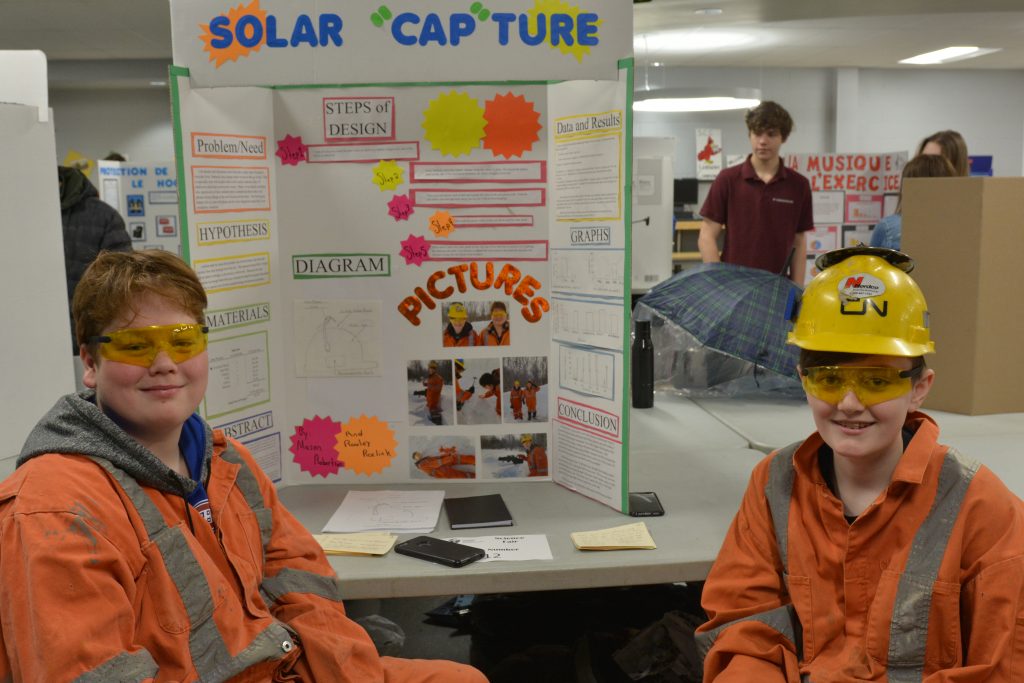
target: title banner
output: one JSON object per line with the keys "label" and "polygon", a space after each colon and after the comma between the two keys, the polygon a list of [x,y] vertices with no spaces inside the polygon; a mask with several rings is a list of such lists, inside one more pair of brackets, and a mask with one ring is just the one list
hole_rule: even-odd
{"label": "title banner", "polygon": [[188,68],[195,86],[344,84],[447,81],[617,80],[619,60],[632,55],[632,5],[622,0],[580,0],[579,5],[555,0],[467,0],[463,3],[434,0],[250,0],[171,0],[174,64]]}

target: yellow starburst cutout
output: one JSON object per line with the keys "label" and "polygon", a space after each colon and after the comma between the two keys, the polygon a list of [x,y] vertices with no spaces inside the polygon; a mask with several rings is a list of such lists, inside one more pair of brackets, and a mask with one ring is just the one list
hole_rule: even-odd
{"label": "yellow starburst cutout", "polygon": [[394,190],[404,182],[403,169],[394,161],[383,160],[373,167],[373,175],[372,182],[379,187],[380,191]]}
{"label": "yellow starburst cutout", "polygon": [[446,94],[442,94],[432,100],[425,111],[422,126],[425,132],[425,138],[430,142],[432,147],[443,155],[457,156],[470,154],[472,150],[478,148],[483,137],[485,125],[484,110],[475,99],[466,93],[453,91]]}
{"label": "yellow starburst cutout", "polygon": [[[573,31],[574,42],[571,46],[561,42],[556,46],[552,44],[550,28],[548,23],[546,34],[546,42],[554,48],[558,49],[562,54],[571,54],[581,64],[584,57],[590,53],[590,47],[578,44],[578,23],[579,15],[582,11],[579,7],[560,0],[535,0],[535,5],[533,9],[527,11],[529,32],[537,36],[538,24],[538,15],[543,14],[549,23],[552,14],[560,13],[572,16],[575,27]],[[595,22],[599,27],[603,20],[599,19]]]}

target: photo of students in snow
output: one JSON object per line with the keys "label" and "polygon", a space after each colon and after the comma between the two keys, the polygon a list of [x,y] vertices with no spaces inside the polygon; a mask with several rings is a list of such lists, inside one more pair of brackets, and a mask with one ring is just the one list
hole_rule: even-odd
{"label": "photo of students in snow", "polygon": [[496,424],[501,423],[501,360],[497,358],[465,358],[456,361],[456,370],[458,386],[456,398],[457,415],[456,422],[461,425]]}
{"label": "photo of students in snow", "polygon": [[510,346],[510,329],[506,304],[502,301],[495,301],[490,304],[489,316],[491,321],[478,333],[478,346]]}
{"label": "photo of students in snow", "polygon": [[465,372],[465,363],[463,359],[458,358],[454,360],[455,376],[455,390],[456,410],[461,411],[466,402],[470,400],[475,393],[475,387],[472,380],[468,381],[468,385],[464,385],[463,376]]}
{"label": "photo of students in snow", "polygon": [[546,433],[527,433],[520,434],[482,435],[480,441],[480,459],[483,476],[497,479],[514,478],[549,477],[548,459],[546,451],[547,437]]}
{"label": "photo of students in snow", "polygon": [[485,372],[479,379],[479,384],[487,391],[479,397],[482,399],[494,398],[494,405],[496,414],[500,420],[501,413],[501,389],[500,368],[495,368],[489,372]]}
{"label": "photo of students in snow", "polygon": [[457,301],[449,304],[442,315],[442,347],[470,347],[478,345],[478,336],[473,322],[482,327],[487,318],[487,310],[482,308],[483,302],[472,302],[468,305],[462,302]]}
{"label": "photo of students in snow", "polygon": [[409,425],[453,425],[452,396],[451,392],[452,360],[434,360],[424,361],[416,360],[408,362],[407,371],[409,406]]}
{"label": "photo of students in snow", "polygon": [[544,422],[548,420],[548,374],[547,357],[541,356],[511,357],[503,359],[502,374],[506,391],[503,398],[505,423],[530,422]]}
{"label": "photo of students in snow", "polygon": [[524,418],[522,410],[524,397],[523,390],[520,380],[517,379],[513,381],[513,386],[509,393],[511,412],[512,416],[515,421],[520,421]]}
{"label": "photo of students in snow", "polygon": [[410,436],[410,476],[415,479],[476,479],[476,466],[477,458],[474,440],[470,437],[447,435],[443,436]]}

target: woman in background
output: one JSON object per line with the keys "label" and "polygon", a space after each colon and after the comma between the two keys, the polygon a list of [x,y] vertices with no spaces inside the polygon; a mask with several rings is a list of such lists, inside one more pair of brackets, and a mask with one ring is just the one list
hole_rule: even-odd
{"label": "woman in background", "polygon": [[903,183],[907,178],[920,177],[952,177],[957,175],[955,168],[945,156],[936,154],[925,153],[915,157],[906,164],[902,172],[900,194],[894,214],[884,217],[873,229],[870,243],[871,247],[883,247],[896,250],[900,249],[902,230],[902,199]]}
{"label": "woman in background", "polygon": [[969,160],[967,146],[963,137],[957,131],[949,130],[943,130],[935,133],[925,138],[920,144],[917,155],[940,155],[946,158],[952,165],[956,176],[969,176]]}

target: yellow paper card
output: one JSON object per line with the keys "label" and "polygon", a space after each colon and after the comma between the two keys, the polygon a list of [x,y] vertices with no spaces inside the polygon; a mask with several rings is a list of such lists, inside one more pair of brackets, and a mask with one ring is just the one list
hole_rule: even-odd
{"label": "yellow paper card", "polygon": [[656,546],[644,522],[639,522],[606,529],[572,533],[571,537],[576,547],[581,550],[608,550],[631,549],[655,549]]}
{"label": "yellow paper card", "polygon": [[313,534],[314,539],[321,545],[327,555],[384,555],[391,549],[397,537],[393,534],[383,532],[366,532],[364,533],[338,534]]}

